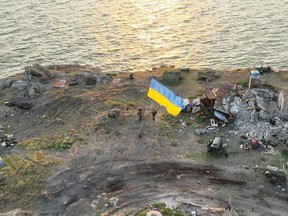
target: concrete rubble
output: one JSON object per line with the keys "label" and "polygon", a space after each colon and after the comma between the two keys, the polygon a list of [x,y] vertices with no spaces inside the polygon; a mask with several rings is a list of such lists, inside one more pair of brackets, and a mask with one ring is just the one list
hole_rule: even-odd
{"label": "concrete rubble", "polygon": [[237,99],[237,107],[238,113],[236,117],[235,124],[235,128],[239,134],[245,135],[251,138],[256,138],[259,140],[265,140],[269,138],[269,136],[276,135],[283,140],[288,138],[287,129],[285,127],[286,123],[277,116],[281,113],[278,104],[278,100],[277,94],[271,91],[264,89],[252,89],[250,90],[246,90],[241,96],[241,100]]}
{"label": "concrete rubble", "polygon": [[4,128],[0,125],[0,145],[3,147],[12,147],[17,143],[15,139],[14,138],[13,134],[9,134],[4,132]]}
{"label": "concrete rubble", "polygon": [[[278,92],[271,90],[260,88],[244,89],[243,87],[229,84],[222,84],[217,88],[206,91],[205,95],[207,96],[203,99],[210,100],[210,101],[206,107],[213,105],[213,114],[219,125],[225,126],[228,122],[233,124],[234,128],[227,133],[231,135],[243,137],[249,141],[254,139],[257,143],[257,148],[262,145],[263,148],[270,147],[274,147],[280,144],[287,145],[288,135],[288,93],[283,91]],[[200,135],[209,132],[208,128],[195,129],[196,134]]]}

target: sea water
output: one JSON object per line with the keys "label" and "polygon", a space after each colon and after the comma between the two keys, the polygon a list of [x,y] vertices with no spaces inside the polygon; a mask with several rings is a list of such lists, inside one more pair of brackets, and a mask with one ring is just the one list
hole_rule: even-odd
{"label": "sea water", "polygon": [[131,72],[148,69],[164,64],[179,67],[228,69],[255,66],[256,62],[264,59],[269,65],[285,69],[288,65],[288,0],[192,0],[67,0],[0,0],[0,78],[23,72],[25,66],[37,63],[43,65],[76,63],[91,66],[100,66],[104,72]]}

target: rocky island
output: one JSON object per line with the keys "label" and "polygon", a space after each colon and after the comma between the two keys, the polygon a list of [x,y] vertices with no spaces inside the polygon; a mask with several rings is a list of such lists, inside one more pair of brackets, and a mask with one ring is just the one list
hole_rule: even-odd
{"label": "rocky island", "polygon": [[[25,67],[24,74],[20,74],[0,80],[0,140],[0,215],[65,215],[69,216],[92,215],[133,215],[137,216],[158,215],[288,215],[288,190],[287,186],[288,138],[288,70],[282,70],[275,72],[267,70],[261,73],[258,86],[249,88],[250,71],[256,68],[239,69],[230,71],[218,71],[209,69],[197,70],[172,66],[164,66],[143,72],[111,74],[103,73],[99,67],[86,67],[78,65],[53,65],[47,66],[36,65]],[[152,77],[156,79],[188,102],[181,113],[175,117],[167,113],[166,109],[147,97],[147,91]],[[154,121],[151,114],[153,109],[157,111]],[[139,108],[143,111],[139,120]]]}

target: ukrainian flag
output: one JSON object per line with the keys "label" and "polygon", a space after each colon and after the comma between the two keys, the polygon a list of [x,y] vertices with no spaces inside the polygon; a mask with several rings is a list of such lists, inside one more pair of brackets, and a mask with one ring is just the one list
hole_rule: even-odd
{"label": "ukrainian flag", "polygon": [[151,81],[147,96],[149,97],[161,105],[165,107],[166,107],[167,112],[173,115],[173,116],[177,116],[180,112],[182,110],[181,106],[183,105],[183,99],[180,97],[176,96],[173,92],[163,85],[152,78]]}

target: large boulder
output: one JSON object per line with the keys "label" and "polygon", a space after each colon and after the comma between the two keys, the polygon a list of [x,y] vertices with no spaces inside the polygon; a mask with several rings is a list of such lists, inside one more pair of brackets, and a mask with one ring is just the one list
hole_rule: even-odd
{"label": "large boulder", "polygon": [[88,74],[84,74],[84,84],[87,85],[96,85],[97,81],[97,79],[95,75],[90,73],[86,73]]}
{"label": "large boulder", "polygon": [[19,91],[23,91],[28,88],[29,83],[28,83],[24,81],[16,81],[12,83],[11,88],[14,89],[15,89]]}
{"label": "large boulder", "polygon": [[89,85],[95,85],[98,83],[106,84],[110,82],[111,80],[111,78],[107,77],[105,74],[101,73],[97,73],[93,71],[89,72],[86,72],[81,74],[77,74],[70,80],[68,82],[69,85],[72,86],[80,84]]}
{"label": "large boulder", "polygon": [[107,84],[108,83],[111,81],[111,78],[107,77],[105,74],[101,74],[96,76],[97,80],[97,83]]}
{"label": "large boulder", "polygon": [[75,75],[72,79],[68,81],[68,84],[71,86],[80,84],[89,85],[96,85],[97,83],[97,78],[95,74],[96,73],[90,72],[85,72],[87,73],[79,74]]}
{"label": "large boulder", "polygon": [[10,107],[17,107],[19,109],[24,110],[28,110],[32,108],[33,107],[33,103],[28,101],[24,101],[20,99],[15,99],[9,102],[6,102],[5,104]]}
{"label": "large boulder", "polygon": [[25,69],[24,76],[24,80],[28,81],[29,82],[35,80],[42,82],[46,81],[50,79],[52,79],[56,77],[56,75],[52,73],[49,69],[38,64],[37,64],[33,66],[26,66]]}
{"label": "large boulder", "polygon": [[108,116],[111,118],[117,118],[120,114],[121,111],[117,109],[112,109],[108,111]]}
{"label": "large boulder", "polygon": [[230,109],[230,113],[235,116],[236,115],[239,113],[238,105],[235,103],[234,102]]}
{"label": "large boulder", "polygon": [[0,79],[0,89],[10,88],[13,82],[13,80],[8,78],[2,78],[4,79]]}
{"label": "large boulder", "polygon": [[27,90],[28,92],[28,96],[31,98],[36,98],[40,93],[40,88],[39,87],[35,85],[30,85],[32,86],[29,86]]}

